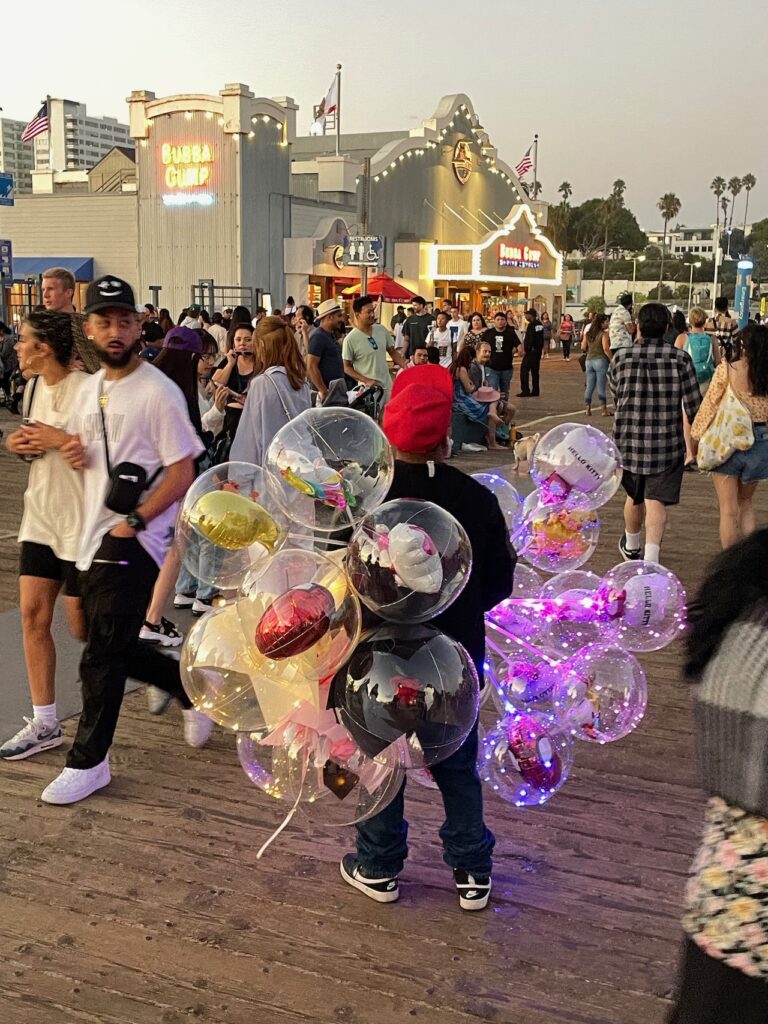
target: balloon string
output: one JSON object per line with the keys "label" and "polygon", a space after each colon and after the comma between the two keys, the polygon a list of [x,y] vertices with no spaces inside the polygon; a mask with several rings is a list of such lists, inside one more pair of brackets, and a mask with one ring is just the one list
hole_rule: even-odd
{"label": "balloon string", "polygon": [[280,825],[264,843],[257,853],[256,859],[261,859],[263,855],[269,847],[279,836],[290,823],[297,809],[303,794],[303,787],[306,776],[307,766],[307,759],[305,754],[300,785],[298,794],[293,805]]}
{"label": "balloon string", "polygon": [[[505,637],[524,649],[545,661],[550,665],[554,666],[558,664],[557,659],[553,659],[546,655],[539,649],[533,645],[512,634],[507,632],[497,625],[493,623],[493,627]],[[486,643],[500,656],[506,659],[507,653],[502,650],[486,636]]]}

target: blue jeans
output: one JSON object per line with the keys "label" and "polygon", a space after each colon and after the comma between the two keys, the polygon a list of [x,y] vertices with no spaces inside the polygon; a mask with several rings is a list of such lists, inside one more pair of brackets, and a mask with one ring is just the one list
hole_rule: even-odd
{"label": "blue jeans", "polygon": [[[482,790],[476,764],[478,747],[477,725],[475,725],[462,746],[453,755],[430,769],[442,795],[446,819],[439,832],[444,851],[444,860],[451,868],[464,870],[476,876],[490,876],[495,838],[484,823]],[[404,817],[404,783],[395,799],[378,814],[356,826],[358,858],[366,874],[375,877],[390,877],[401,873],[408,853],[407,840],[408,824]]]}
{"label": "blue jeans", "polygon": [[495,370],[488,367],[486,370],[486,377],[488,384],[503,395],[508,397],[510,393],[511,384],[513,377],[513,369],[505,370]]}
{"label": "blue jeans", "polygon": [[[211,600],[218,592],[218,588],[210,585],[201,583],[187,567],[183,561],[182,566],[175,587],[175,593],[193,596],[199,600],[206,601]],[[206,559],[206,554],[200,551],[200,541],[193,535],[190,540],[190,548],[187,554],[187,561],[198,559],[197,564],[209,575],[213,566],[209,565],[203,567],[200,561]],[[210,553],[208,559],[209,563],[211,559]]]}
{"label": "blue jeans", "polygon": [[606,358],[601,357],[596,359],[586,359],[586,380],[585,403],[589,407],[591,404],[592,397],[596,386],[599,401],[602,405],[606,405],[606,384],[608,368],[609,364]]}

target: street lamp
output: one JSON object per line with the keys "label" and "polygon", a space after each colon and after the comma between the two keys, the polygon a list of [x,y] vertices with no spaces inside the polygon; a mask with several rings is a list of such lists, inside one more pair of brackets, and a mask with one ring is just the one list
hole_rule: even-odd
{"label": "street lamp", "polygon": [[691,310],[692,300],[692,294],[693,274],[694,268],[698,268],[702,265],[700,261],[696,262],[692,262],[690,265],[690,273],[689,288],[688,305],[687,310],[689,315]]}
{"label": "street lamp", "polygon": [[637,263],[646,261],[646,255],[642,254],[633,257],[633,272],[632,289],[631,291],[633,306],[635,299],[636,275]]}

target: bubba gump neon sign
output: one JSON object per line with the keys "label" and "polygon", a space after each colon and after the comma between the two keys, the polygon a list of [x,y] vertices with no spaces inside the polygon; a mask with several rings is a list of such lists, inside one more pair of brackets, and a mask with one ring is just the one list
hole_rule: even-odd
{"label": "bubba gump neon sign", "polygon": [[498,247],[498,266],[503,267],[511,267],[529,269],[536,269],[540,267],[541,261],[541,250],[524,245],[511,245],[501,242]]}
{"label": "bubba gump neon sign", "polygon": [[196,144],[173,145],[166,143],[161,146],[161,161],[165,168],[164,178],[166,187],[172,189],[190,189],[203,187],[209,184],[214,156],[212,148],[209,144]]}

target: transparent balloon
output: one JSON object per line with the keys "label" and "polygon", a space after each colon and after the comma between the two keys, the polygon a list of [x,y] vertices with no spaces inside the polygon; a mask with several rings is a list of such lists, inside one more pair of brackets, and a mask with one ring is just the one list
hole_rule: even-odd
{"label": "transparent balloon", "polygon": [[500,698],[498,705],[504,711],[532,706],[549,708],[553,705],[562,677],[562,668],[560,664],[544,654],[518,648],[506,660],[499,674],[494,676],[496,688]]}
{"label": "transparent balloon", "polygon": [[274,799],[281,800],[286,799],[285,779],[286,773],[285,768],[279,759],[284,758],[282,749],[263,745],[260,741],[261,733],[248,733],[240,732],[237,737],[237,754],[242,769],[251,782],[263,792]]}
{"label": "transparent balloon", "polygon": [[518,807],[534,806],[546,803],[566,782],[573,764],[574,742],[567,728],[555,715],[534,710],[509,711],[493,730],[489,731],[482,742],[479,760],[480,776],[501,798]]}
{"label": "transparent balloon", "polygon": [[393,622],[416,623],[429,620],[444,611],[461,593],[471,573],[471,545],[465,530],[452,515],[431,502],[406,499],[398,499],[385,503],[365,517],[352,538],[345,559],[345,565],[351,581],[363,603],[382,618]]}
{"label": "transparent balloon", "polygon": [[479,711],[479,682],[475,668],[468,654],[458,642],[430,626],[385,625],[364,636],[347,664],[335,677],[332,690],[334,704],[342,721],[366,755],[373,758],[392,757],[391,746],[396,745],[400,762],[407,768],[429,767],[440,762],[459,749],[474,725]]}
{"label": "transparent balloon", "polygon": [[359,602],[344,570],[333,560],[312,550],[283,549],[267,562],[260,565],[247,574],[240,591],[237,610],[247,640],[251,646],[251,655],[261,677],[288,686],[304,681],[317,681],[332,676],[349,656],[358,640],[361,627],[361,614]]}
{"label": "transparent balloon", "polygon": [[559,573],[582,566],[592,555],[598,543],[600,522],[595,513],[591,511],[542,504],[530,513],[526,521],[527,536],[517,552],[531,565],[546,572]]}
{"label": "transparent balloon", "polygon": [[[595,573],[579,570],[571,570],[559,574],[548,581],[542,588],[540,595],[543,608],[550,609],[555,605],[555,611],[543,612],[548,624],[541,642],[545,652],[561,659],[568,657],[587,644],[605,642],[616,636],[616,630],[611,623],[598,621],[596,616],[589,620],[584,607],[585,603],[595,600],[603,581]],[[571,614],[568,609],[578,607],[582,614]]]}
{"label": "transparent balloon", "polygon": [[643,718],[647,703],[647,686],[645,674],[636,658],[620,647],[599,644],[585,647],[564,665],[563,678],[557,693],[557,703],[577,738],[602,744],[623,738],[633,731]]}
{"label": "transparent balloon", "polygon": [[531,463],[530,473],[538,489],[541,503],[545,505],[563,505],[567,508],[594,510],[608,502],[621,485],[622,467],[620,454],[613,440],[597,428],[585,424],[566,423],[549,430],[537,443]]}
{"label": "transparent balloon", "polygon": [[472,474],[473,478],[493,493],[496,497],[506,522],[511,538],[515,537],[523,523],[523,498],[514,486],[508,481],[495,472]]}
{"label": "transparent balloon", "polygon": [[680,635],[686,624],[686,594],[680,582],[674,574],[659,564],[642,561],[620,563],[605,576],[603,591],[609,616],[617,631],[617,643],[628,650],[636,652],[648,652],[662,649]]}
{"label": "transparent balloon", "polygon": [[276,502],[293,522],[315,530],[331,532],[354,526],[383,501],[391,484],[394,468],[393,452],[383,432],[371,418],[354,409],[317,407],[303,412],[279,430],[267,449],[264,466],[267,484]]}
{"label": "transparent balloon", "polygon": [[204,713],[218,724],[233,731],[264,731],[269,728],[263,709],[252,681],[259,673],[250,653],[250,646],[246,641],[236,609],[230,605],[212,610],[197,621],[187,635],[181,651],[180,664],[181,679],[184,690],[196,709]]}
{"label": "transparent balloon", "polygon": [[225,589],[236,589],[252,566],[265,560],[285,543],[288,531],[285,518],[270,495],[265,492],[261,468],[248,463],[231,462],[210,468],[197,478],[182,500],[176,524],[175,541],[185,567],[201,583]]}

